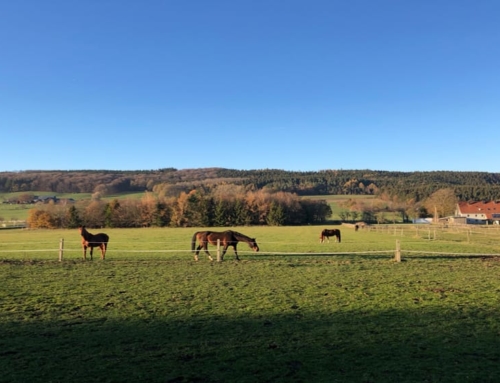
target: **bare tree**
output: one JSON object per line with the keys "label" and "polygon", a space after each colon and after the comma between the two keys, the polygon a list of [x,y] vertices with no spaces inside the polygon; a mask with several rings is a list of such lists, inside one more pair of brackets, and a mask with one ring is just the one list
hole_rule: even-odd
{"label": "bare tree", "polygon": [[457,202],[457,198],[452,188],[443,188],[445,189],[440,189],[433,193],[425,202],[425,206],[430,213],[431,211],[434,217],[434,221],[437,222],[440,217],[444,217],[453,214],[455,210]]}

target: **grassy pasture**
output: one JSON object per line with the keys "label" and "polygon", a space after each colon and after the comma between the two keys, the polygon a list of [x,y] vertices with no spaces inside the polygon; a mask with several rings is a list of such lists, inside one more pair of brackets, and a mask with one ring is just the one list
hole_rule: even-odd
{"label": "grassy pasture", "polygon": [[362,195],[322,195],[318,196],[305,196],[301,198],[308,199],[312,199],[325,200],[332,210],[332,214],[330,218],[332,220],[340,220],[340,213],[345,209],[340,206],[341,203],[351,199],[353,200],[372,201],[376,202],[378,200],[374,196]]}
{"label": "grassy pasture", "polygon": [[[189,250],[191,237],[196,229],[104,229],[111,237],[107,260],[82,261],[78,230],[0,230],[0,364],[1,382],[353,382],[500,382],[500,317],[500,250],[499,231],[492,228],[476,229],[472,232],[389,226],[370,231],[342,228],[342,243],[319,243],[320,227],[248,227],[235,229],[256,238],[262,252],[252,254],[245,243],[238,244],[241,262],[235,262],[230,249],[223,263],[209,262],[203,255],[196,263]],[[393,261],[396,240],[400,241],[403,252],[403,263]],[[64,237],[64,260],[57,262],[59,242]]]}

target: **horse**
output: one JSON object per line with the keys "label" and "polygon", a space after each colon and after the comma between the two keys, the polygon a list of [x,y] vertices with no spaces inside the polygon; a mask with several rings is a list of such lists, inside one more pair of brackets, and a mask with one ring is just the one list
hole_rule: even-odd
{"label": "horse", "polygon": [[325,240],[329,242],[329,237],[334,236],[336,237],[337,242],[341,243],[341,233],[339,229],[325,229],[321,232],[320,237],[320,243],[323,243]]}
{"label": "horse", "polygon": [[[217,245],[218,239],[223,247],[221,258],[221,262],[229,246],[232,246],[234,250],[236,260],[240,260],[237,253],[237,245],[240,241],[248,244],[250,248],[256,252],[260,250],[255,238],[251,238],[236,231],[229,230],[224,232],[206,231],[195,232],[192,237],[191,244],[191,249],[194,254],[195,261],[198,261],[199,257],[198,256],[201,249],[206,253],[211,262],[213,259],[208,250],[208,244]],[[196,246],[197,240],[199,244],[197,248]]]}
{"label": "horse", "polygon": [[85,226],[80,226],[79,230],[82,237],[83,259],[86,260],[86,254],[87,248],[90,248],[90,259],[93,260],[93,248],[96,247],[100,248],[101,252],[101,259],[104,260],[109,240],[109,236],[105,233],[91,234],[86,230]]}

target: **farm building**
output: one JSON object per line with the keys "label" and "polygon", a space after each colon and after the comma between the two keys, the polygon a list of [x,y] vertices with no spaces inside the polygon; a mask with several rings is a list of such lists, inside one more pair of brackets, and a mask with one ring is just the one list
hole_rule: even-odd
{"label": "farm building", "polygon": [[455,214],[455,219],[456,223],[477,224],[486,224],[490,223],[499,224],[500,220],[500,201],[469,201],[467,202],[458,202]]}

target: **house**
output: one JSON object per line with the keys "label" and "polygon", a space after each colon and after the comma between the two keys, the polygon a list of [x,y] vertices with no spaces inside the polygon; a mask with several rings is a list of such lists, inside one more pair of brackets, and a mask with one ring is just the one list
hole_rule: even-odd
{"label": "house", "polygon": [[47,203],[51,201],[52,201],[55,203],[59,202],[58,201],[58,198],[55,196],[35,196],[33,203]]}
{"label": "house", "polygon": [[490,223],[499,224],[500,220],[500,201],[464,201],[458,203],[455,213],[455,219],[460,219],[463,223],[470,224],[486,224]]}

